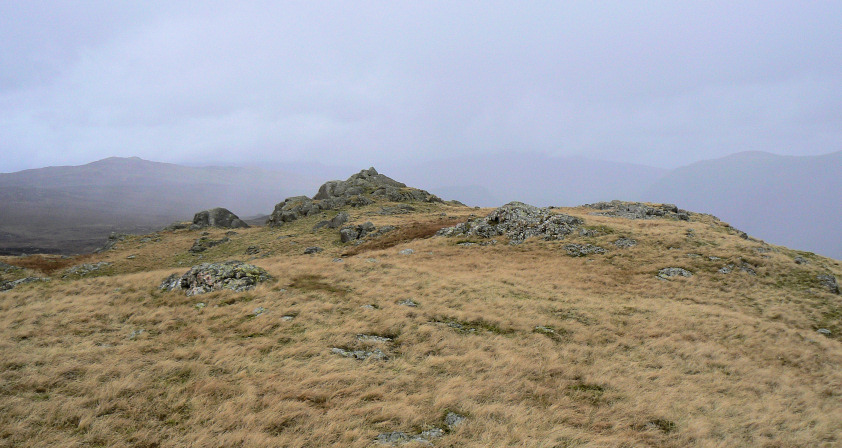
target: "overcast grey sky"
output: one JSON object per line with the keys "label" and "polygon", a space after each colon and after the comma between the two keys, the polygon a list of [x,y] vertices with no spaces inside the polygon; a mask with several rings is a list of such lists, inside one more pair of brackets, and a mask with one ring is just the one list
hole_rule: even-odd
{"label": "overcast grey sky", "polygon": [[133,156],[174,163],[248,163],[312,160],[357,166],[510,151],[534,151],[672,167],[745,150],[760,150],[800,156],[842,150],[842,4],[837,1],[663,1],[443,2],[199,1],[3,1],[0,11],[0,173],[50,165],[80,164],[110,156]]}

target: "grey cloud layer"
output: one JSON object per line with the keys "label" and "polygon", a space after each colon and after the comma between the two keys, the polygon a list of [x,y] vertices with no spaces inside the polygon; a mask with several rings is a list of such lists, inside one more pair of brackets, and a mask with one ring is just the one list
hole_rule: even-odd
{"label": "grey cloud layer", "polygon": [[814,154],[838,150],[842,141],[841,9],[832,2],[706,2],[690,5],[679,2],[271,2],[226,3],[190,2],[69,2],[35,7],[26,2],[0,2],[0,153],[26,156],[1,158],[0,172],[45,165],[82,163],[111,155],[131,155],[171,162],[235,162],[316,159],[355,164],[516,150],[589,155],[608,159],[671,166],[745,150],[764,150],[787,154]]}

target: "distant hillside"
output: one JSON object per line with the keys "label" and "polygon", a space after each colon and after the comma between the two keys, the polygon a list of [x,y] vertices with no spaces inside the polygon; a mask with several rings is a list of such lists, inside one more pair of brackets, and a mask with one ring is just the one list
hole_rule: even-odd
{"label": "distant hillside", "polygon": [[616,199],[637,200],[642,192],[666,173],[664,169],[641,165],[594,160],[578,157],[555,157],[532,153],[503,153],[479,157],[465,157],[393,167],[385,167],[384,170],[409,183],[426,189],[446,199],[457,199],[469,205],[494,206],[515,200],[543,206],[555,205],[566,206]]}
{"label": "distant hillside", "polygon": [[317,184],[302,175],[251,168],[223,167],[191,167],[147,161],[137,158],[118,158],[114,157],[81,166],[50,167],[0,175],[0,253],[36,252],[69,253],[89,251],[99,247],[110,232],[143,232],[159,228],[175,220],[189,220],[196,211],[218,206],[227,208],[242,216],[268,213],[277,202],[288,196],[312,190]]}
{"label": "distant hillside", "polygon": [[713,214],[752,235],[774,243],[842,259],[842,239],[838,238],[842,225],[842,209],[839,205],[842,193],[842,152],[816,156],[782,156],[761,152],[746,152],[719,159],[700,162],[671,171],[644,192],[644,199],[656,202],[673,202],[684,208]]}

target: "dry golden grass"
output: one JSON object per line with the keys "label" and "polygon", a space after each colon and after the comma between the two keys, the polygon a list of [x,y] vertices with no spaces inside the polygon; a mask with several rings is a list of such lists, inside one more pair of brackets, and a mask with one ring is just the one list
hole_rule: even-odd
{"label": "dry golden grass", "polygon": [[[368,447],[380,432],[418,432],[441,424],[448,411],[467,416],[465,423],[433,443],[437,446],[553,447],[724,446],[802,447],[842,445],[842,299],[821,289],[812,279],[823,271],[842,277],[839,262],[778,247],[767,253],[760,242],[741,239],[718,222],[633,221],[588,215],[585,209],[567,209],[604,233],[557,242],[529,240],[520,246],[456,246],[456,240],[436,237],[405,240],[415,226],[431,229],[442,223],[441,212],[462,217],[488,211],[432,205],[414,214],[380,217],[370,209],[350,209],[353,221],[403,226],[399,245],[369,246],[364,254],[333,260],[349,248],[339,243],[336,230],[311,232],[315,219],[276,229],[247,229],[199,257],[186,252],[199,232],[160,233],[160,242],[142,243],[135,237],[88,261],[110,260],[121,274],[23,285],[0,296],[0,446],[251,447]],[[226,291],[190,297],[156,289],[162,279],[199,261],[238,258],[253,244],[262,248],[255,262],[276,278],[244,294]],[[381,349],[390,359],[358,361],[331,354],[331,348]],[[590,243],[611,249],[607,254],[576,258],[566,256],[562,246],[569,242]],[[656,279],[657,270],[671,265],[694,271],[694,277],[665,281]],[[756,266],[757,275],[717,273],[724,264],[744,260]],[[622,235],[636,239],[639,245],[623,250],[610,244]],[[358,339],[359,333],[392,337],[392,343]],[[326,248],[322,254],[302,255],[311,244]],[[807,256],[809,265],[795,265],[794,255]],[[816,328],[832,328],[831,338],[817,333]],[[418,308],[398,304],[407,298],[417,301]],[[210,237],[220,238],[225,232],[212,229]],[[398,254],[403,248],[413,248],[414,255]]]}

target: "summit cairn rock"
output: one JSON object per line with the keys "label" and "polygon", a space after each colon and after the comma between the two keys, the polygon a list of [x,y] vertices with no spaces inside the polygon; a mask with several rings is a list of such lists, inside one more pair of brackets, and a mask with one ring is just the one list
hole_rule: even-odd
{"label": "summit cairn rock", "polygon": [[377,201],[400,202],[443,202],[440,198],[424,190],[408,187],[404,184],[379,173],[373,167],[353,175],[344,181],[336,180],[327,182],[320,187],[318,192],[312,199],[305,196],[291,197],[276,205],[266,224],[272,226],[277,226],[329,210],[334,210],[347,206],[358,207],[372,204]]}
{"label": "summit cairn rock", "polygon": [[259,283],[272,278],[265,270],[259,267],[239,261],[227,261],[219,263],[205,263],[194,266],[183,275],[174,274],[164,280],[160,285],[160,289],[166,291],[186,291],[187,296],[195,295],[223,289],[229,289],[240,292],[252,289]]}
{"label": "summit cairn rock", "polygon": [[584,223],[580,219],[569,215],[552,213],[549,208],[540,208],[520,202],[515,201],[507,204],[493,211],[486,218],[475,218],[455,226],[440,230],[437,235],[446,237],[462,235],[473,236],[486,239],[501,236],[507,236],[512,244],[519,244],[531,237],[538,237],[545,240],[560,240]]}
{"label": "summit cairn rock", "polygon": [[208,227],[231,228],[248,228],[248,224],[243,221],[236,215],[227,209],[219,207],[199,212],[194,215],[193,222],[190,228],[195,230]]}

